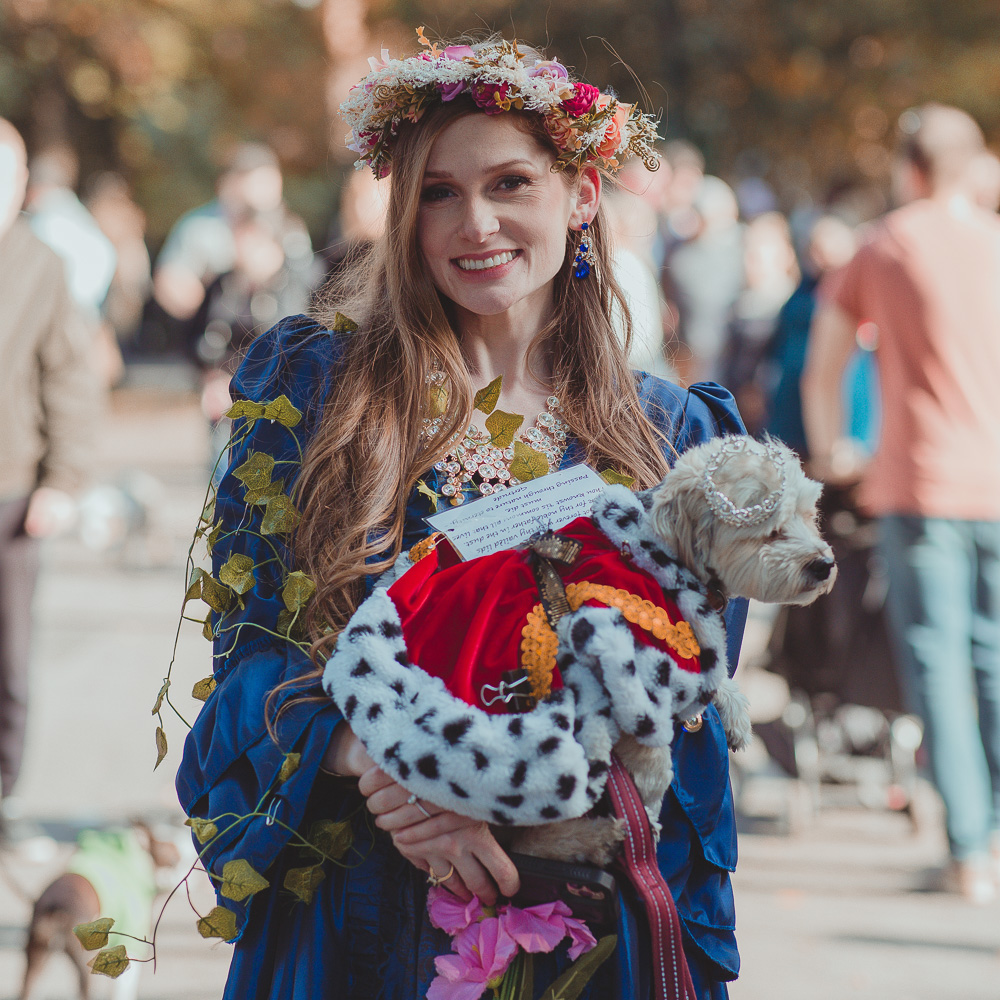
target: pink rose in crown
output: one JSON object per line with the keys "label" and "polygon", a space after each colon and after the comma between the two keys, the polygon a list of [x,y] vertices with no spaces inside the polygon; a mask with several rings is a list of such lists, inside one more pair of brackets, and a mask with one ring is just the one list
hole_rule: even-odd
{"label": "pink rose in crown", "polygon": [[546,76],[564,79],[568,79],[568,71],[561,63],[556,60],[543,60],[534,64],[528,75],[533,78],[540,76]]}
{"label": "pink rose in crown", "polygon": [[466,81],[459,81],[451,83],[439,85],[438,89],[442,101],[447,102],[454,99],[466,90],[467,85]]}
{"label": "pink rose in crown", "polygon": [[607,159],[613,158],[621,146],[623,129],[628,119],[632,106],[619,103],[612,118],[608,122],[605,129],[604,137],[596,149],[598,155]]}
{"label": "pink rose in crown", "polygon": [[583,83],[573,84],[574,94],[561,102],[560,109],[566,114],[572,117],[579,117],[591,111],[600,96],[600,92],[597,87]]}
{"label": "pink rose in crown", "polygon": [[470,57],[474,57],[475,54],[472,48],[466,45],[454,45],[446,47],[443,51],[444,56],[449,59],[455,61],[460,61],[465,58]]}
{"label": "pink rose in crown", "polygon": [[508,83],[483,83],[473,83],[470,87],[470,92],[477,106],[487,114],[497,114],[509,109],[510,104],[508,95],[510,89]]}

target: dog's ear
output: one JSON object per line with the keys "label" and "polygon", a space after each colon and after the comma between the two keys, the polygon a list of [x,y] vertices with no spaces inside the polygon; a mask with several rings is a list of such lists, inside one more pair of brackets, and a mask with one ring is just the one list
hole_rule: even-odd
{"label": "dog's ear", "polygon": [[701,577],[708,562],[708,554],[711,549],[715,528],[715,519],[707,505],[701,484],[702,464],[681,460],[666,476],[654,494],[654,501],[650,516],[653,528],[675,553],[680,562]]}

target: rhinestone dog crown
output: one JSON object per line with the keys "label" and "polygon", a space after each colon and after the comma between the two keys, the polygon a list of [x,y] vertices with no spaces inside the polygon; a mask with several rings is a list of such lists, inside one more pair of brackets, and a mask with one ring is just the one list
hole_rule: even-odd
{"label": "rhinestone dog crown", "polygon": [[[785,457],[780,448],[772,442],[758,442],[748,436],[732,437],[723,443],[716,454],[706,466],[702,476],[702,490],[711,509],[725,523],[738,526],[753,526],[761,523],[773,514],[779,503],[787,485],[787,475],[785,465]],[[761,501],[746,507],[738,507],[716,484],[714,477],[724,462],[733,456],[745,452],[754,452],[767,458],[778,471],[780,479],[778,486]]]}

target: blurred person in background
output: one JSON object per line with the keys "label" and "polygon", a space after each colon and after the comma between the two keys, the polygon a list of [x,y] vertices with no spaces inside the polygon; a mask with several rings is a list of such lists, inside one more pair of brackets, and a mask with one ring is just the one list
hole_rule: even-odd
{"label": "blurred person in background", "polygon": [[230,434],[230,421],[223,417],[230,406],[229,383],[246,349],[255,337],[285,316],[303,312],[308,308],[312,292],[322,277],[322,263],[311,255],[288,258],[282,240],[283,226],[273,213],[248,212],[232,220],[234,256],[232,269],[217,277],[206,290],[204,301],[192,325],[192,331],[197,333],[192,349],[196,362],[203,369],[202,408],[212,427],[210,460],[213,470]]}
{"label": "blurred person in background", "polygon": [[[894,178],[899,208],[885,216],[845,270],[834,298],[821,304],[815,317],[803,383],[804,415],[813,469],[830,482],[844,482],[861,475],[860,502],[879,517],[880,545],[889,577],[887,604],[910,697],[924,720],[931,773],[945,804],[950,860],[945,884],[978,905],[996,899],[1000,868],[1000,391],[1000,220],[974,203],[969,185],[970,164],[985,149],[982,133],[971,117],[956,108],[931,104],[901,114]],[[841,378],[855,347],[855,332],[863,320],[878,328],[877,357],[883,409],[882,433],[874,458],[865,469],[854,467],[854,448],[842,440]]]}
{"label": "blurred person in background", "polygon": [[[608,185],[605,191],[605,202],[610,230],[614,239],[613,262],[616,278],[622,290],[631,319],[632,336],[628,354],[629,363],[633,368],[670,379],[673,373],[665,355],[664,334],[665,311],[651,260],[651,252],[658,228],[658,216],[653,203],[637,175],[639,170],[649,174],[641,164],[637,168],[629,163],[621,172],[627,176],[621,178],[618,186]],[[626,325],[620,308],[616,302],[613,307],[616,329],[624,344]],[[653,176],[652,187],[661,171],[657,171]]]}
{"label": "blurred person in background", "polygon": [[34,234],[21,211],[28,178],[26,148],[15,126],[0,118],[0,393],[5,403],[5,426],[0,438],[0,793],[0,824],[17,814],[11,799],[21,768],[27,715],[30,624],[30,611],[39,563],[39,540],[71,525],[74,507],[72,495],[85,481],[91,430],[98,396],[92,361],[90,332],[69,291],[63,260]]}
{"label": "blurred person in background", "polygon": [[116,340],[104,320],[102,311],[117,267],[117,256],[114,246],[77,195],[75,189],[78,182],[79,164],[76,153],[67,146],[56,146],[41,152],[30,161],[25,206],[32,228],[36,235],[64,260],[70,292],[82,317],[90,329],[92,364],[106,387],[115,384],[122,372],[122,358]]}
{"label": "blurred person in background", "polygon": [[788,223],[779,212],[766,212],[755,217],[745,227],[743,239],[743,262],[744,286],[733,306],[726,330],[720,380],[734,395],[749,433],[758,434],[763,430],[766,419],[766,391],[757,378],[759,367],[775,331],[779,312],[792,294],[799,278],[799,269]]}
{"label": "blurred person in background", "polygon": [[[808,236],[801,282],[778,313],[774,335],[766,349],[757,378],[766,396],[766,431],[785,442],[807,460],[808,450],[803,422],[800,383],[805,364],[810,328],[818,300],[834,280],[833,276],[850,262],[857,245],[855,231],[845,222],[834,215],[824,215],[815,221]],[[863,406],[870,398],[870,382],[866,376],[862,389],[850,396]],[[849,436],[857,437],[856,425],[852,425]]]}
{"label": "blurred person in background", "polygon": [[703,154],[694,144],[682,139],[673,139],[660,146],[661,160],[661,171],[665,172],[662,183],[661,220],[659,258],[653,262],[662,266],[676,246],[694,237],[701,227],[701,220],[694,204],[705,176],[705,160]]}
{"label": "blurred person in background", "polygon": [[156,260],[153,279],[154,298],[166,313],[189,328],[205,300],[206,290],[219,276],[234,270],[237,252],[233,225],[249,213],[273,219],[285,257],[291,260],[311,260],[312,250],[309,235],[302,221],[288,210],[283,201],[283,178],[277,157],[268,146],[258,143],[244,143],[235,150],[217,184],[217,194],[213,200],[184,214],[173,226]]}
{"label": "blurred person in background", "polygon": [[978,206],[995,213],[1000,209],[1000,157],[990,150],[984,150],[971,161],[969,173],[969,183],[973,199]]}
{"label": "blurred person in background", "polygon": [[87,185],[84,204],[116,251],[117,266],[101,311],[119,345],[129,345],[135,338],[141,321],[143,308],[150,295],[152,286],[150,257],[145,240],[146,215],[134,200],[127,181],[118,174],[107,172],[95,176]]}
{"label": "blurred person in background", "polygon": [[666,258],[662,275],[666,298],[676,316],[676,345],[673,361],[683,384],[699,381],[718,381],[721,373],[721,361],[729,318],[743,287],[743,232],[738,220],[738,204],[734,193],[728,184],[713,175],[702,178],[692,204],[694,231],[690,238],[675,245]]}
{"label": "blurred person in background", "polygon": [[381,235],[384,227],[387,208],[386,194],[370,171],[358,171],[352,169],[345,178],[341,187],[339,209],[332,220],[326,246],[322,252],[327,277],[332,277],[339,271],[344,262],[366,252]]}

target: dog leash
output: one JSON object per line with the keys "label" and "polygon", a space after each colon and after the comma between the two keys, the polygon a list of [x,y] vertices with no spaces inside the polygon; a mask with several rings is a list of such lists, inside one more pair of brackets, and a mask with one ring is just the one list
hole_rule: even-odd
{"label": "dog leash", "polygon": [[683,948],[681,926],[672,894],[658,867],[649,818],[633,781],[617,756],[613,753],[607,786],[615,813],[625,824],[623,864],[627,877],[641,897],[649,920],[653,955],[655,1000],[697,1000]]}

